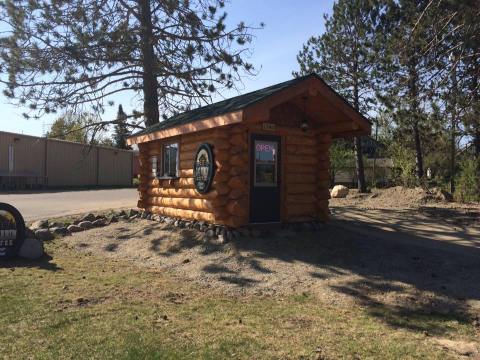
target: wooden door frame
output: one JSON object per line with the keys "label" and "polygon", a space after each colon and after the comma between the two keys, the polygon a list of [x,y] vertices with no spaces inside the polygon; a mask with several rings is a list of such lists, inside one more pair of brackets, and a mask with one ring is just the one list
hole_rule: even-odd
{"label": "wooden door frame", "polygon": [[[248,156],[249,159],[248,164],[248,202],[249,210],[248,221],[250,225],[275,224],[282,223],[285,215],[285,211],[284,207],[285,201],[285,186],[284,175],[285,137],[275,132],[261,131],[252,131],[251,128],[248,132],[248,147],[249,151]],[[280,164],[277,163],[277,175],[279,179],[278,187],[280,192],[279,197],[279,217],[278,221],[268,222],[252,222],[251,217],[252,193],[252,189],[254,185],[252,179],[254,175],[254,167],[255,165],[254,160],[253,137],[258,136],[276,137],[278,142],[280,149]]]}

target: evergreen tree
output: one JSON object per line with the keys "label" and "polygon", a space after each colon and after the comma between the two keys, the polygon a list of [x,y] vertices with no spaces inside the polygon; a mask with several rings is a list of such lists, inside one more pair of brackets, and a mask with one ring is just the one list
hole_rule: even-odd
{"label": "evergreen tree", "polygon": [[225,26],[224,0],[201,0],[179,1],[149,0],[6,0],[0,2],[0,21],[2,28],[0,39],[1,52],[0,71],[8,74],[0,79],[5,85],[4,94],[31,109],[25,116],[37,116],[67,108],[71,111],[77,111],[88,105],[97,114],[103,113],[108,97],[129,90],[142,99],[144,123],[148,126],[159,122],[160,112],[165,117],[195,105],[210,101],[211,96],[225,88],[232,88],[243,73],[252,73],[252,65],[244,60],[246,45],[251,41],[250,28],[242,22],[230,29]]}
{"label": "evergreen tree", "polygon": [[117,122],[114,129],[114,146],[121,149],[131,149],[126,143],[126,138],[130,133],[127,126],[127,116],[123,110],[121,103],[118,108],[117,117]]}
{"label": "evergreen tree", "polygon": [[[311,37],[297,56],[297,60],[300,66],[300,71],[293,74],[299,76],[314,72],[318,74],[349,101],[356,109],[365,115],[371,110],[375,102],[375,87],[373,74],[375,59],[375,32],[380,6],[376,1],[366,0],[351,1],[346,0],[340,0],[333,5],[333,16],[325,15],[325,33],[317,37]],[[354,143],[358,188],[359,192],[366,192],[361,142],[360,137],[354,137]]]}

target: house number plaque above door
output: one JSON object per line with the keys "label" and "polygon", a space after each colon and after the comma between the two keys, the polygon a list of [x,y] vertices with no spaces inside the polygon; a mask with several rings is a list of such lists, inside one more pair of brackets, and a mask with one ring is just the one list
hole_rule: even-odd
{"label": "house number plaque above door", "polygon": [[199,146],[194,161],[194,181],[195,187],[198,192],[202,194],[208,193],[214,176],[214,163],[212,147],[210,144],[204,143]]}

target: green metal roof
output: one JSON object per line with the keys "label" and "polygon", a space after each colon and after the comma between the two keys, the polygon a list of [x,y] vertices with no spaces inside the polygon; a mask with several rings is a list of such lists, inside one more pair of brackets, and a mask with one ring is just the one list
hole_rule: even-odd
{"label": "green metal roof", "polygon": [[211,104],[175,115],[167,119],[131,135],[130,137],[149,134],[158,131],[208,118],[236,111],[241,110],[281,90],[301,82],[311,76],[317,76],[312,74],[311,74],[284,82],[258,90],[241,95],[215,103]]}

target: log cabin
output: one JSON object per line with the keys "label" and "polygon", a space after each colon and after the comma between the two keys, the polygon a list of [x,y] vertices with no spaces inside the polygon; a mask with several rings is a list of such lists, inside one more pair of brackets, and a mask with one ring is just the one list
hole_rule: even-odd
{"label": "log cabin", "polygon": [[254,224],[283,223],[310,221],[327,221],[329,216],[329,149],[332,139],[366,135],[370,134],[371,124],[342,97],[326,84],[319,76],[312,74],[182,113],[134,134],[127,141],[130,145],[137,144],[141,163],[138,207],[154,214],[188,220],[199,220],[209,223],[235,228]]}

